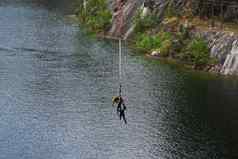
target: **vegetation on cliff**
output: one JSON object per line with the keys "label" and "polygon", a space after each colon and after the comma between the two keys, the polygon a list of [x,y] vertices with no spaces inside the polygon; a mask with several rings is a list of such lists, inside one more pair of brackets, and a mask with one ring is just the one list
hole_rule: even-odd
{"label": "vegetation on cliff", "polygon": [[166,57],[168,56],[172,47],[172,40],[173,38],[171,33],[167,32],[160,32],[154,35],[150,35],[145,33],[141,33],[137,35],[136,40],[136,41],[135,45],[138,50],[145,52],[151,52],[155,51],[159,52],[161,56]]}
{"label": "vegetation on cliff", "polygon": [[110,26],[112,17],[112,15],[110,11],[107,7],[107,5],[106,0],[88,0],[87,3],[87,7],[86,9],[82,2],[81,5],[80,3],[77,13],[77,15],[81,23],[81,24],[85,25],[88,30],[88,31],[97,33],[107,31]]}
{"label": "vegetation on cliff", "polygon": [[207,44],[203,39],[199,38],[194,38],[196,39],[191,40],[185,47],[180,54],[180,57],[183,59],[181,60],[192,62],[190,63],[197,67],[206,65],[208,64],[210,59],[209,54],[209,49]]}
{"label": "vegetation on cliff", "polygon": [[158,19],[153,13],[145,17],[141,15],[141,12],[139,12],[134,21],[136,27],[134,35],[135,43],[136,48],[140,51],[151,54],[151,55],[161,57],[167,57],[177,59],[187,64],[192,65],[197,69],[202,69],[209,65],[216,63],[216,60],[215,60],[209,56],[210,51],[208,45],[206,41],[200,37],[191,37],[190,32],[193,28],[193,26],[189,24],[189,19],[190,21],[192,15],[191,10],[186,10],[182,13],[176,12],[172,3],[170,3],[165,11],[165,15],[161,23]]}

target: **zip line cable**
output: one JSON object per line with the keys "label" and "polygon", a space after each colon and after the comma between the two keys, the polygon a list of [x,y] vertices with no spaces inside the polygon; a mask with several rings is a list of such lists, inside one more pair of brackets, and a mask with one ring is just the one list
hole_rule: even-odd
{"label": "zip line cable", "polygon": [[[123,77],[126,78],[127,63],[127,50],[126,45],[127,47],[127,42],[125,39],[124,42],[123,47],[124,45],[123,50],[124,56],[123,54],[124,59],[123,57],[124,63],[123,61],[124,65],[123,69],[124,67],[123,72]],[[124,93],[126,96],[127,88],[127,83],[128,82],[124,81],[124,85],[125,85],[124,89]]]}
{"label": "zip line cable", "polygon": [[122,41],[123,40],[119,39],[119,81],[120,85],[122,81]]}
{"label": "zip line cable", "polygon": [[123,57],[122,52],[122,41],[120,38],[118,41],[118,47],[119,55],[118,53],[119,59],[118,63],[119,73],[119,96],[123,95],[122,94],[122,84],[123,80],[122,82],[123,76],[123,69],[122,64],[123,60],[122,55]]}
{"label": "zip line cable", "polygon": [[[124,77],[126,77],[126,70],[125,72],[126,68],[127,59],[126,52],[126,41],[121,39],[119,39],[119,47],[118,49],[119,53],[118,57],[119,55],[119,61],[118,65],[119,69],[119,87],[120,87],[119,91],[119,95],[123,95],[121,94],[123,93],[121,89],[122,89],[122,83],[124,84],[125,80],[124,82]],[[124,90],[124,95],[125,93],[126,87],[123,88]]]}
{"label": "zip line cable", "polygon": [[[112,42],[113,48],[113,81],[117,81],[118,79],[118,71],[117,73],[118,66],[117,61],[118,63],[118,47],[116,41],[113,40]],[[113,93],[115,94],[116,93],[117,95],[118,92],[116,88],[116,90],[114,89]]]}

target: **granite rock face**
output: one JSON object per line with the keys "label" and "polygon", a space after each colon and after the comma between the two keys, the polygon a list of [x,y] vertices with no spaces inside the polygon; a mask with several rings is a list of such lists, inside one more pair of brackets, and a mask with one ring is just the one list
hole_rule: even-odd
{"label": "granite rock face", "polygon": [[207,40],[209,47],[211,51],[209,56],[217,58],[219,61],[219,65],[220,65],[219,69],[216,69],[216,72],[221,74],[228,75],[238,75],[238,35],[235,34],[230,32],[212,31],[204,31],[198,30],[193,32],[193,36],[198,36],[203,38]]}
{"label": "granite rock face", "polygon": [[[138,9],[142,6],[143,2],[143,0],[127,0],[125,4],[123,5],[122,10],[122,16],[123,17],[119,17],[119,12],[116,8],[118,7],[116,1],[116,0],[113,1],[115,2],[111,2],[111,6],[113,11],[113,16],[112,25],[110,30],[108,34],[111,36],[117,37],[121,36],[120,37],[125,35],[132,26],[133,28],[133,16],[134,18],[136,14]],[[121,23],[122,27],[121,31],[119,27],[120,20],[121,18],[123,19]]]}
{"label": "granite rock face", "polygon": [[230,52],[227,56],[222,68],[221,72],[226,75],[238,75],[238,37],[237,39],[233,41],[232,46],[232,48]]}
{"label": "granite rock face", "polygon": [[[211,51],[210,56],[219,59],[219,64],[213,67],[210,71],[211,71],[226,75],[238,75],[238,35],[230,32],[217,31],[207,30],[196,30],[196,29],[191,32],[191,36],[198,36],[203,38],[207,40],[209,47]],[[117,31],[121,29],[118,26],[118,12],[114,11],[117,6],[116,3],[117,0],[108,0],[109,6],[113,12],[113,17],[112,26],[108,34],[111,36],[118,37],[128,38],[133,32],[135,27],[133,23],[133,19],[137,13],[138,9],[145,9],[144,2],[147,0],[126,0],[124,5],[122,8],[123,26],[121,31]],[[153,11],[158,17],[158,21],[160,22],[163,20],[165,11],[169,4],[169,3],[173,3],[176,9],[180,10],[186,6],[186,0],[174,0],[170,1],[166,0],[154,0]]]}
{"label": "granite rock face", "polygon": [[[108,34],[111,36],[128,38],[131,34],[131,32],[132,34],[135,27],[133,23],[133,20],[136,15],[138,10],[141,9],[145,11],[146,9],[148,12],[152,12],[158,16],[158,22],[161,22],[163,19],[165,11],[169,4],[169,3],[173,3],[175,9],[179,10],[185,5],[187,1],[185,0],[174,0],[170,1],[166,0],[121,0],[124,1],[124,4],[122,8],[122,16],[120,14],[118,10],[115,8],[118,8],[117,3],[119,0],[108,0],[108,4],[109,8],[113,13],[113,17],[112,24],[111,28]],[[152,6],[148,6],[144,5],[149,1],[153,1]],[[122,24],[121,23],[120,21],[121,17],[122,17],[123,21]],[[119,29],[120,25],[123,25],[122,26],[122,29]]]}

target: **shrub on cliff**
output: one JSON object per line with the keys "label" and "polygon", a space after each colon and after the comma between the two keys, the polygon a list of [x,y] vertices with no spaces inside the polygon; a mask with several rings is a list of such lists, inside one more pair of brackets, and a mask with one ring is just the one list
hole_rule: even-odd
{"label": "shrub on cliff", "polygon": [[168,32],[161,32],[155,35],[141,34],[137,36],[136,41],[136,48],[140,50],[140,51],[147,52],[157,51],[160,52],[160,56],[168,56],[172,48],[172,44],[173,36]]}
{"label": "shrub on cliff", "polygon": [[162,45],[159,49],[160,53],[160,56],[164,57],[168,57],[171,52],[172,48],[172,41],[170,40],[167,40],[163,41]]}
{"label": "shrub on cliff", "polygon": [[152,14],[151,14],[144,16],[142,14],[142,10],[138,10],[138,11],[133,20],[133,21],[135,25],[136,26],[134,31],[137,33],[143,32],[147,31],[156,27],[157,24],[158,26],[158,17],[156,15]]}
{"label": "shrub on cliff", "polygon": [[209,54],[210,51],[209,50],[208,45],[206,41],[200,38],[195,38],[187,44],[187,45],[180,55],[181,58],[187,62],[191,62],[195,67],[202,67],[208,64],[210,59]]}
{"label": "shrub on cliff", "polygon": [[111,23],[112,15],[110,11],[108,10],[106,0],[88,0],[87,3],[87,9],[86,11],[83,7],[83,5],[80,5],[78,13],[79,18],[82,23],[91,31],[95,32],[99,32],[103,31],[108,28],[108,27]]}
{"label": "shrub on cliff", "polygon": [[139,50],[144,52],[145,51],[150,51],[158,46],[160,47],[162,42],[160,38],[156,36],[152,36],[145,34],[141,34],[137,36],[136,39],[136,48],[139,49]]}

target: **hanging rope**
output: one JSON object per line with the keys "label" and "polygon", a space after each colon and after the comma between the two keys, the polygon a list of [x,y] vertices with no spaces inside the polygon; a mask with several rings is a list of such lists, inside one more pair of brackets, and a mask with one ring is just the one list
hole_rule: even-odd
{"label": "hanging rope", "polygon": [[[126,42],[128,41],[124,40],[123,49],[123,51],[121,51],[125,54],[122,56],[124,61],[123,64],[124,62],[124,66],[122,70],[123,70],[123,74],[122,72],[124,78],[126,78],[127,63],[127,47],[126,49],[127,43]],[[126,96],[127,88],[127,83],[125,80],[124,85],[124,93]]]}
{"label": "hanging rope", "polygon": [[121,85],[122,80],[121,82],[122,78],[122,41],[123,40],[119,39],[119,82]]}
{"label": "hanging rope", "polygon": [[123,40],[119,39],[119,96],[123,95],[122,94],[122,41]]}
{"label": "hanging rope", "polygon": [[123,73],[121,72],[123,72],[122,67],[122,38],[121,40],[122,36],[123,22],[123,0],[118,0],[117,2],[118,14],[117,21],[118,29],[117,34],[119,37],[118,44],[119,42],[119,51],[118,49],[119,53],[119,96],[123,95],[122,94],[122,77]]}

